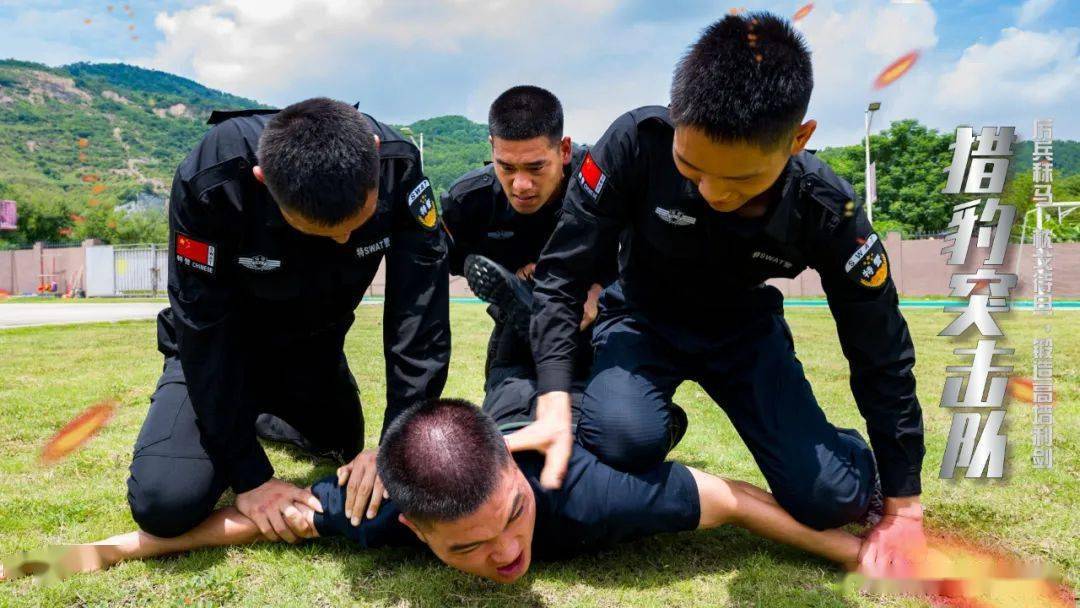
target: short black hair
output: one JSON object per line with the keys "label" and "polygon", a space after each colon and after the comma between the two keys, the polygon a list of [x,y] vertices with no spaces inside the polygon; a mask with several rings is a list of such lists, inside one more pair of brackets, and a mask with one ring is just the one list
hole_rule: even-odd
{"label": "short black hair", "polygon": [[810,52],[802,35],[794,30],[787,20],[767,12],[754,12],[727,16],[709,26],[678,63],[672,83],[670,113],[675,123],[700,129],[713,140],[724,142],[746,142],[768,151],[785,143],[805,116],[813,87],[813,76]]}
{"label": "short black hair", "polygon": [[510,459],[506,445],[493,419],[469,401],[453,399],[434,399],[415,405],[397,416],[385,433],[377,458],[377,470],[387,492],[402,513],[419,522],[453,521],[476,511],[494,492],[502,471]]}
{"label": "short black hair", "polygon": [[286,107],[269,120],[260,137],[258,153],[259,164],[263,171],[267,188],[279,205],[318,225],[333,226],[355,216],[362,208],[369,192],[378,185],[379,159],[372,127],[364,116],[352,105],[327,98],[312,98]]}
{"label": "short black hair", "polygon": [[503,139],[518,141],[544,136],[555,142],[562,140],[564,123],[562,105],[556,96],[546,89],[530,85],[519,85],[511,88],[499,95],[491,105],[488,118],[489,135]]}

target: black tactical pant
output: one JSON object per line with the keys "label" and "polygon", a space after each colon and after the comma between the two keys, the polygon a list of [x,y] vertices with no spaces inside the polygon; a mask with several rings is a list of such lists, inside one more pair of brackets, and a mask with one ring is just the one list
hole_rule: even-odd
{"label": "black tactical pant", "polygon": [[[211,513],[228,484],[221,469],[212,459],[203,445],[180,362],[176,357],[166,357],[163,373],[152,396],[149,411],[135,443],[128,482],[128,499],[133,517],[142,530],[159,537],[173,537],[192,529]],[[331,454],[339,461],[351,460],[363,447],[363,419],[357,386],[342,352],[282,353],[281,357],[289,362],[276,367],[269,364],[261,378],[249,378],[253,387],[252,396],[257,412],[273,414],[291,425],[320,453]]]}
{"label": "black tactical pant", "polygon": [[[511,326],[497,323],[489,342],[485,386],[485,396],[482,409],[498,422],[500,430],[505,433],[521,428],[535,419],[535,408],[537,395],[536,370],[528,342],[518,336]],[[579,368],[571,392],[573,408],[573,422],[576,426],[585,380],[588,371],[587,362],[591,362],[591,345],[588,339],[589,332],[582,332],[583,339],[579,345]]]}
{"label": "black tactical pant", "polygon": [[664,460],[671,445],[669,405],[678,386],[685,380],[695,380],[723,409],[759,466],[778,502],[798,521],[817,529],[833,528],[856,521],[866,513],[874,486],[874,464],[871,449],[857,432],[832,426],[816,400],[795,352],[792,337],[781,313],[748,311],[737,318],[712,318],[692,329],[684,323],[651,318],[626,303],[618,283],[603,292],[600,318],[594,331],[595,359],[582,402],[576,440],[608,464],[623,471],[642,471]]}

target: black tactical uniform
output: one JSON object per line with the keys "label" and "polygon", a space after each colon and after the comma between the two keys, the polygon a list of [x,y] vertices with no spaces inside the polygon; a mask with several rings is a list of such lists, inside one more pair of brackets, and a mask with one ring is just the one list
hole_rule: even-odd
{"label": "black tactical uniform", "polygon": [[[512,272],[536,261],[554,229],[562,207],[562,195],[558,193],[533,214],[520,214],[512,207],[495,173],[495,165],[489,164],[465,174],[456,180],[442,198],[443,220],[452,237],[449,257],[451,274],[463,276],[464,257],[473,253],[489,258]],[[584,146],[573,145],[570,165],[566,166],[564,184],[576,172],[587,150]]]}
{"label": "black tactical uniform", "polygon": [[342,350],[345,336],[354,321],[354,311],[372,282],[382,259],[387,260],[383,332],[387,385],[386,426],[402,409],[420,400],[439,396],[445,383],[450,355],[446,246],[430,184],[422,173],[417,149],[388,127],[366,116],[381,142],[378,205],[374,215],[342,245],[328,238],[304,235],[287,224],[267,189],[252,176],[259,139],[272,110],[212,114],[213,127],[177,170],[169,206],[170,231],[169,306],[158,316],[158,344],[165,358],[164,370],[134,449],[128,484],[133,517],[145,531],[161,536],[179,535],[205,519],[226,486],[241,494],[271,479],[274,471],[256,437],[255,417],[263,411],[289,423],[313,445],[350,460],[363,447],[363,420],[357,387]]}
{"label": "black tactical uniform", "polygon": [[[491,163],[471,171],[456,180],[442,198],[443,221],[451,237],[449,256],[451,274],[464,276],[464,258],[474,254],[486,257],[513,273],[527,265],[536,263],[544,246],[554,230],[562,209],[562,196],[572,175],[576,173],[587,151],[587,146],[572,145],[571,163],[566,166],[563,186],[551,199],[533,214],[521,214],[512,207]],[[523,412],[535,395],[535,366],[528,340],[508,327],[503,312],[494,305],[488,308],[496,324],[489,339],[488,358],[485,368],[485,411],[505,414],[507,409]],[[590,331],[576,332],[575,339],[581,344],[576,356],[575,379],[583,380],[591,364]],[[607,259],[599,282],[609,282],[614,279],[616,259],[613,254]]]}
{"label": "black tactical uniform", "polygon": [[822,529],[856,520],[864,514],[873,484],[873,460],[868,448],[858,434],[840,431],[827,422],[806,380],[783,318],[783,295],[763,281],[773,277],[794,277],[807,267],[818,270],[849,366],[852,392],[868,427],[886,496],[906,496],[920,493],[920,468],[924,451],[921,411],[915,392],[913,345],[888,270],[888,259],[850,185],[807,151],[794,156],[767,195],[773,199],[763,217],[750,219],[711,210],[693,183],[678,174],[672,156],[674,126],[665,107],[650,106],[620,116],[589,154],[568,190],[560,222],[537,267],[532,337],[540,393],[568,389],[575,345],[573,337],[586,284],[578,271],[613,249],[622,233],[619,280],[601,296],[601,315],[594,333],[595,359],[577,431],[579,441],[605,461],[623,469],[640,469],[663,459],[671,442],[667,404],[683,380],[696,380],[725,411],[748,446],[781,504],[803,523]]}

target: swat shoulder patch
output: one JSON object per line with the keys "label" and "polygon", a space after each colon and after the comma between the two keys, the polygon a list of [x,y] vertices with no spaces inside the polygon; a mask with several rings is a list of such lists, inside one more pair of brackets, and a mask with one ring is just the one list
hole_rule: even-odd
{"label": "swat shoulder patch", "polygon": [[408,193],[407,204],[410,213],[422,227],[428,230],[436,230],[439,222],[439,209],[434,196],[430,182],[427,178],[424,178]]}
{"label": "swat shoulder patch", "polygon": [[887,255],[882,242],[876,233],[871,233],[857,248],[845,262],[844,271],[851,280],[863,287],[876,289],[884,286],[889,275],[889,267]]}

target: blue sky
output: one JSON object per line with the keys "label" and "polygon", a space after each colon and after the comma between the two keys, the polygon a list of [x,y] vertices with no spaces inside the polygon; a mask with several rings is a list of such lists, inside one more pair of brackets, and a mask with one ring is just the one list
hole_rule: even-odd
{"label": "blue sky", "polygon": [[[613,0],[206,0],[68,2],[5,0],[0,5],[0,55],[55,65],[78,61],[121,61],[181,74],[213,87],[276,105],[320,94],[362,103],[363,109],[388,122],[406,122],[441,114],[461,114],[483,122],[490,99],[509,86],[529,82],[550,88],[564,101],[570,135],[593,142],[619,113],[642,104],[666,103],[672,66],[701,29],[736,5],[791,16],[805,1],[748,3],[740,2]],[[1026,137],[1035,118],[1053,117],[1057,139],[1080,139],[1080,11],[1079,0],[996,1],[836,0],[816,2],[810,14],[798,24],[813,51],[816,87],[809,114],[820,123],[812,146],[856,143],[864,126],[862,111],[869,100],[883,102],[874,131],[894,120],[912,117],[943,131],[959,125],[1014,125]],[[883,91],[871,90],[872,79],[890,61],[915,48],[923,54],[910,73]]]}

